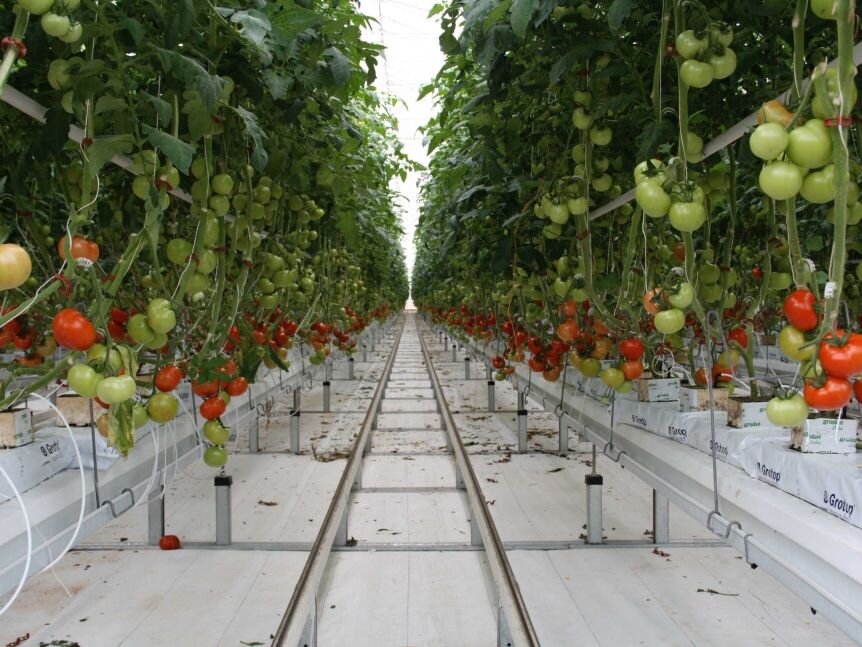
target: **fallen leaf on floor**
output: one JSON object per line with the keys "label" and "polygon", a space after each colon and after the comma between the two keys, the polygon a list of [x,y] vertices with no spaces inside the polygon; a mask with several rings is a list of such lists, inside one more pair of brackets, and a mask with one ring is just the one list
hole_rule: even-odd
{"label": "fallen leaf on floor", "polygon": [[278,504],[277,502],[273,501],[258,500],[258,505],[266,506],[269,507],[273,506],[277,506]]}
{"label": "fallen leaf on floor", "polygon": [[492,500],[488,501],[486,499],[486,504],[489,505],[494,505],[496,502],[496,500]]}
{"label": "fallen leaf on floor", "polygon": [[699,593],[707,593],[711,595],[717,595],[729,597],[737,597],[740,595],[736,593],[723,593],[710,588],[706,589],[698,588],[697,591]]}
{"label": "fallen leaf on floor", "polygon": [[556,473],[564,470],[566,468],[560,467],[558,468],[557,468],[549,470],[548,471],[547,473]]}
{"label": "fallen leaf on floor", "polygon": [[348,546],[355,546],[358,544],[358,540],[351,536],[346,542],[347,547]]}
{"label": "fallen leaf on floor", "polygon": [[264,645],[264,643],[263,642],[255,641],[250,641],[248,642],[244,641],[240,641],[240,645],[242,645],[248,647],[260,647]]}
{"label": "fallen leaf on floor", "polygon": [[30,633],[26,633],[25,635],[21,636],[10,642],[6,644],[6,647],[17,647],[30,638]]}
{"label": "fallen leaf on floor", "polygon": [[489,478],[486,478],[487,481],[493,483],[498,483],[498,480],[493,478],[487,477]]}
{"label": "fallen leaf on floor", "polygon": [[654,533],[653,530],[648,529],[643,532],[644,536],[649,536],[649,537],[653,536]]}
{"label": "fallen leaf on floor", "polygon": [[655,548],[652,552],[652,553],[661,557],[670,557],[670,554],[657,548]]}

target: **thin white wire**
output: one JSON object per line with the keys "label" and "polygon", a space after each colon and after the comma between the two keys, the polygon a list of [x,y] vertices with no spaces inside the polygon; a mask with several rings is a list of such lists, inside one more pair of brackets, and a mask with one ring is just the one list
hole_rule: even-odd
{"label": "thin white wire", "polygon": [[33,544],[32,533],[32,528],[26,506],[20,493],[15,484],[4,468],[0,464],[0,472],[8,482],[13,493],[19,504],[25,524],[27,539],[27,552],[24,569],[22,575],[16,588],[12,595],[0,611],[0,617],[11,607],[18,597],[28,577],[31,564]]}

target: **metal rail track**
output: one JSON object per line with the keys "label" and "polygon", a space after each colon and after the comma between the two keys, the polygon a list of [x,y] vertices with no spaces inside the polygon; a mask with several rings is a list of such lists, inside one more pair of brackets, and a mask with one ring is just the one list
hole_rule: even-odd
{"label": "metal rail track", "polygon": [[354,443],[345,468],[292,596],[272,641],[274,647],[285,645],[314,647],[316,643],[317,619],[317,600],[321,582],[326,572],[329,558],[339,534],[345,534],[348,501],[357,478],[366,447],[375,424],[376,418],[395,359],[405,323],[402,319],[400,328],[358,435]]}
{"label": "metal rail track", "polygon": [[471,522],[475,526],[485,550],[494,585],[498,598],[498,645],[510,645],[514,647],[536,647],[540,644],[518,584],[486,501],[447,403],[423,336],[420,330],[419,339],[432,385],[456,464],[456,481],[466,489],[471,515]]}

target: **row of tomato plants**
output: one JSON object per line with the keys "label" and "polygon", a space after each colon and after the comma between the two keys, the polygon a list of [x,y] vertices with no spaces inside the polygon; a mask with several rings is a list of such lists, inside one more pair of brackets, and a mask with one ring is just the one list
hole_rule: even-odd
{"label": "row of tomato plants", "polygon": [[19,0],[0,2],[4,56],[0,69],[0,93],[17,91],[45,106],[44,124],[10,107],[0,114],[5,143],[0,158],[0,196],[5,214],[0,229],[0,345],[3,349],[0,410],[20,405],[32,391],[63,385],[105,408],[97,427],[124,455],[135,445],[135,430],[149,419],[163,425],[178,413],[174,390],[184,377],[200,397],[208,465],[223,466],[228,429],[220,419],[231,396],[243,394],[262,366],[288,371],[288,349],[298,342],[307,345],[310,363],[324,363],[334,350],[353,354],[358,336],[373,319],[385,319],[407,299],[408,285],[399,241],[401,227],[390,182],[410,165],[390,135],[395,126],[388,99],[373,91],[378,48],[361,39],[369,20],[352,7],[292,0],[257,1],[252,9],[240,2],[97,2],[93,0]]}
{"label": "row of tomato plants", "polygon": [[[753,368],[754,339],[776,338],[786,356],[801,363],[798,372],[776,389],[769,409],[776,424],[795,426],[813,409],[836,412],[851,402],[854,378],[862,373],[862,337],[856,331],[862,311],[860,164],[854,53],[857,17],[853,0],[782,3],[701,2],[674,0],[645,4],[617,0],[588,2],[439,4],[447,63],[426,91],[435,93],[442,111],[426,128],[433,154],[417,238],[419,255],[414,273],[414,298],[420,306],[468,334],[506,339],[506,351],[493,360],[503,378],[521,360],[554,381],[566,364],[625,391],[656,359],[684,358],[694,382],[722,384],[747,371],[753,395],[759,387]],[[758,124],[741,138],[727,137],[717,150],[704,144],[755,112]],[[594,218],[593,212],[631,189],[634,199]],[[706,370],[694,362],[700,346],[710,355]],[[599,360],[613,358],[619,362],[602,370]]]}

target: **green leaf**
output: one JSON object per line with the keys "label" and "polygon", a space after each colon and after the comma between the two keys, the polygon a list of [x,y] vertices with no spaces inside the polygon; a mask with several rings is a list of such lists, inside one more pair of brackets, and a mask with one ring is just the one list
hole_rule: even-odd
{"label": "green leaf", "polygon": [[805,242],[805,246],[808,251],[814,252],[821,251],[824,247],[825,243],[822,235],[814,235],[807,238]]}
{"label": "green leaf", "polygon": [[527,28],[535,10],[538,5],[538,0],[513,0],[511,11],[511,24],[513,32],[520,38],[524,38],[526,34]]}
{"label": "green leaf", "polygon": [[177,138],[172,135],[143,124],[143,131],[146,136],[148,141],[154,146],[159,148],[161,152],[165,154],[175,167],[185,174],[187,174],[194,155],[194,148],[187,143]]}
{"label": "green leaf", "polygon": [[288,92],[292,89],[294,81],[293,77],[285,76],[271,68],[267,68],[262,74],[263,80],[270,94],[274,100],[280,100],[285,98]]}
{"label": "green leaf", "polygon": [[428,13],[427,18],[431,18],[443,12],[445,8],[443,4],[435,4]]}
{"label": "green leaf", "polygon": [[130,35],[133,41],[136,46],[140,45],[146,34],[146,31],[143,25],[137,20],[133,18],[125,18],[120,24]]}
{"label": "green leaf", "polygon": [[448,55],[456,54],[460,52],[460,45],[458,39],[450,32],[446,30],[439,38],[439,42],[442,52]]}
{"label": "green leaf", "polygon": [[125,135],[109,135],[96,138],[86,151],[88,160],[90,165],[90,172],[94,175],[108,162],[116,155],[126,155],[131,154],[134,149],[135,140],[131,134]]}
{"label": "green leaf", "polygon": [[[323,18],[318,14],[312,10],[297,6],[291,6],[282,9],[269,15],[269,19],[273,27],[277,28],[290,37],[295,37],[306,30],[316,26],[322,22]],[[269,7],[276,7],[276,4],[270,4]]]}
{"label": "green leaf", "polygon": [[463,28],[465,32],[471,29],[478,23],[484,20],[487,15],[495,6],[496,0],[469,0],[463,13],[464,24]]}
{"label": "green leaf", "polygon": [[335,213],[336,219],[336,225],[339,231],[343,236],[346,242],[352,246],[358,246],[360,243],[360,238],[359,231],[356,220],[349,212],[340,210]]}
{"label": "green leaf", "polygon": [[340,87],[346,84],[349,80],[352,68],[350,60],[341,50],[333,46],[326,49],[323,53],[329,57],[329,68],[336,86]]}
{"label": "green leaf", "polygon": [[273,28],[267,16],[255,9],[235,12],[231,17],[231,22],[240,25],[240,33],[243,37],[259,47],[263,46],[267,36]]}
{"label": "green leaf", "polygon": [[504,0],[490,11],[484,21],[483,28],[486,32],[491,27],[503,19],[510,8],[512,0]]}
{"label": "green leaf", "polygon": [[630,15],[632,11],[638,5],[638,0],[615,0],[608,9],[608,23],[611,30],[618,31],[625,20]]}
{"label": "green leaf", "polygon": [[550,80],[551,84],[555,84],[558,82],[562,75],[566,73],[578,59],[578,57],[574,51],[568,51],[565,55],[558,60],[551,68],[550,73]]}
{"label": "green leaf", "polygon": [[195,60],[179,53],[164,49],[156,48],[166,70],[170,72],[180,80],[193,84],[198,91],[203,102],[211,112],[215,109],[216,103],[223,90],[224,82],[219,76],[209,74],[203,66]]}
{"label": "green leaf", "polygon": [[123,111],[128,109],[128,105],[126,101],[116,97],[106,96],[101,96],[96,102],[94,110],[94,114],[99,114],[116,111]]}
{"label": "green leaf", "polygon": [[243,121],[245,129],[245,134],[253,143],[251,155],[251,162],[253,167],[259,172],[263,172],[268,162],[268,154],[263,144],[263,140],[266,139],[266,135],[259,125],[256,115],[240,106],[236,108],[237,113]]}
{"label": "green leaf", "polygon": [[152,104],[156,111],[159,117],[161,125],[165,127],[170,127],[173,117],[173,110],[171,104],[160,98],[145,92],[141,92],[139,95]]}

